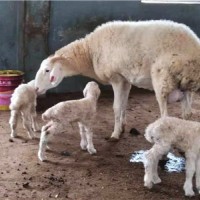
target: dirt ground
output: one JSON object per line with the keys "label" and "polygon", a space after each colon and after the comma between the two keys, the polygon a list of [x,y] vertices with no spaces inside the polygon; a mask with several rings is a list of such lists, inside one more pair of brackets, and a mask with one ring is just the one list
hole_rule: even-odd
{"label": "dirt ground", "polygon": [[[98,154],[92,156],[81,150],[79,146],[80,138],[78,131],[78,127],[70,127],[66,133],[55,135],[49,143],[51,149],[47,153],[48,162],[40,162],[37,157],[39,137],[40,133],[37,133],[38,139],[33,140],[29,140],[28,137],[20,122],[18,128],[18,133],[19,137],[9,141],[10,131],[8,122],[10,113],[6,111],[0,111],[0,132],[1,136],[0,145],[0,200],[33,199],[41,200],[54,199],[89,200],[125,200],[134,199],[138,200],[149,199],[157,200],[164,199],[187,199],[184,195],[183,189],[183,184],[185,176],[184,172],[180,173],[169,173],[158,169],[163,182],[155,187],[151,190],[144,188],[143,183],[144,170],[142,163],[130,163],[129,160],[134,151],[150,148],[151,145],[145,140],[143,135],[145,127],[159,117],[159,110],[154,94],[143,90],[133,90],[131,93],[127,110],[127,127],[119,142],[110,142],[106,139],[112,133],[114,121],[112,107],[113,96],[112,92],[103,92],[99,101],[98,115],[97,119],[94,123],[94,144]],[[45,98],[40,98],[38,104],[38,120],[42,126],[41,113],[47,108],[53,105],[57,102],[69,99],[79,98],[83,95],[79,94],[49,95]],[[200,107],[199,103],[199,97],[195,95],[194,102],[194,113],[192,119],[200,122],[200,113],[197,109]],[[180,117],[180,105],[177,103],[170,106],[169,112],[171,115]],[[134,126],[141,134],[138,136],[132,136],[129,132]],[[191,199],[199,199],[199,195]]]}

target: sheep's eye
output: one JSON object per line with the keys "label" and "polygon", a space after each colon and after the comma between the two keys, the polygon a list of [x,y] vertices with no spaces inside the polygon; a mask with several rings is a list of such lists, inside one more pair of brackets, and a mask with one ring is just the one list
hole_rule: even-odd
{"label": "sheep's eye", "polygon": [[46,72],[49,72],[51,70],[46,69]]}

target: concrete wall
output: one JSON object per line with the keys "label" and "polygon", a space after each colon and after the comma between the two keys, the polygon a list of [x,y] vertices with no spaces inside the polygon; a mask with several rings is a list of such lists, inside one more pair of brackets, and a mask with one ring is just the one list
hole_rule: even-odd
{"label": "concrete wall", "polygon": [[[0,3],[0,25],[1,29],[0,34],[0,69],[20,69],[26,72],[26,80],[33,79],[37,71],[42,60],[59,48],[81,37],[94,30],[96,26],[108,21],[115,20],[138,20],[161,19],[168,19],[187,24],[189,26],[200,36],[200,5],[154,4],[143,4],[138,1],[85,1],[50,1],[31,1],[23,2],[5,1]],[[77,91],[82,90],[88,79],[83,77],[77,76],[79,77],[68,78],[63,81],[60,86],[53,90],[53,92],[60,92]]]}

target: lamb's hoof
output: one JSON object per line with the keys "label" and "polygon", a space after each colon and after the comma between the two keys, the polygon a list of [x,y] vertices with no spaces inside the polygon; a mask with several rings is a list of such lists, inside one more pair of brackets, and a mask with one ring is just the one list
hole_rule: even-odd
{"label": "lamb's hoof", "polygon": [[158,177],[154,177],[153,179],[153,183],[156,184],[157,184],[161,183],[161,179]]}
{"label": "lamb's hoof", "polygon": [[153,183],[151,181],[149,182],[145,181],[144,186],[148,188],[149,189],[151,189],[153,187]]}
{"label": "lamb's hoof", "polygon": [[11,134],[10,137],[12,138],[16,138],[18,136],[15,134]]}
{"label": "lamb's hoof", "polygon": [[110,137],[108,141],[111,142],[118,142],[119,140],[119,138],[111,137],[111,139]]}
{"label": "lamb's hoof", "polygon": [[192,191],[185,191],[185,196],[191,197],[195,195],[194,191],[190,190]]}
{"label": "lamb's hoof", "polygon": [[83,151],[87,150],[87,144],[85,143],[81,143],[80,146]]}
{"label": "lamb's hoof", "polygon": [[96,154],[97,153],[96,149],[92,148],[88,148],[88,152],[92,155],[92,154]]}
{"label": "lamb's hoof", "polygon": [[39,160],[43,162],[47,160],[47,157],[43,155],[44,154],[39,152],[38,155]]}

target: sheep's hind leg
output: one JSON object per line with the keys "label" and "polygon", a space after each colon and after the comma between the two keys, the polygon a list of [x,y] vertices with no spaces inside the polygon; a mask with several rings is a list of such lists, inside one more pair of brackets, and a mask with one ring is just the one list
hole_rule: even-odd
{"label": "sheep's hind leg", "polygon": [[200,193],[200,154],[199,152],[196,162],[196,187],[198,191],[199,195]]}
{"label": "sheep's hind leg", "polygon": [[88,145],[86,136],[86,132],[84,126],[81,122],[78,122],[79,127],[80,131],[81,140],[80,145],[82,150],[87,150],[87,145]]}
{"label": "sheep's hind leg", "polygon": [[13,138],[17,136],[16,130],[19,114],[20,114],[18,110],[11,110],[11,114],[9,122],[11,130],[11,137]]}
{"label": "sheep's hind leg", "polygon": [[197,155],[193,153],[186,152],[186,178],[183,189],[184,187],[185,195],[188,196],[194,196],[193,185],[192,186],[192,181],[195,171],[195,163]]}
{"label": "sheep's hind leg", "polygon": [[181,102],[182,113],[182,117],[183,119],[187,119],[191,118],[192,114],[192,92],[186,91],[188,92],[184,92],[184,96],[182,101]]}
{"label": "sheep's hind leg", "polygon": [[118,140],[120,136],[120,134],[124,131],[125,119],[125,114],[128,98],[131,87],[131,86],[123,77],[119,76],[117,76],[116,79],[111,81],[111,84],[113,88],[114,94],[114,102],[113,106],[115,117],[115,121],[114,130],[111,136],[111,140]]}

